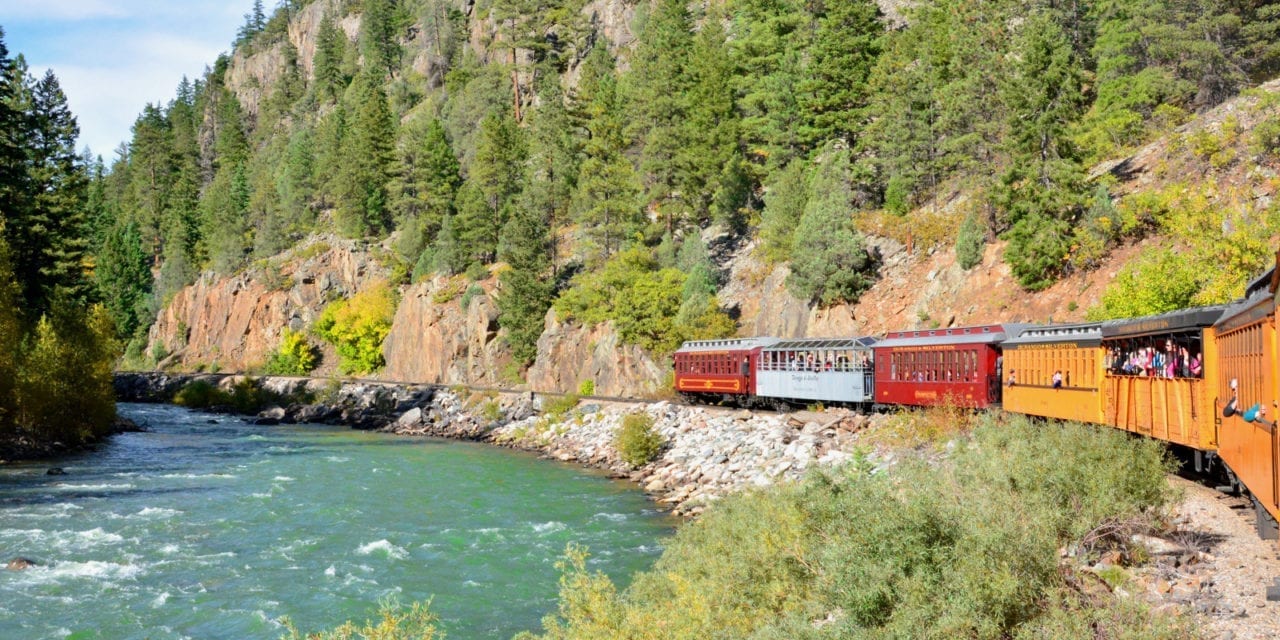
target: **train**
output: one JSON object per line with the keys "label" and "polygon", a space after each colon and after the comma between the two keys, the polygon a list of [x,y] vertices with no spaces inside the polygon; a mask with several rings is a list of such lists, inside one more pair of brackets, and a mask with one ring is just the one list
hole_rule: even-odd
{"label": "train", "polygon": [[1035,417],[1104,425],[1178,445],[1191,453],[1197,472],[1222,471],[1231,489],[1251,498],[1258,532],[1265,539],[1280,540],[1280,448],[1275,419],[1280,398],[1280,327],[1276,324],[1280,293],[1280,255],[1277,251],[1276,265],[1247,285],[1244,297],[1229,304],[1182,309],[1140,318],[1064,324],[1011,323],[896,331],[877,337],[783,339],[766,337],[687,341],[674,353],[674,391],[688,401],[776,409],[816,404],[875,410],[948,404],[980,409],[994,408]]}

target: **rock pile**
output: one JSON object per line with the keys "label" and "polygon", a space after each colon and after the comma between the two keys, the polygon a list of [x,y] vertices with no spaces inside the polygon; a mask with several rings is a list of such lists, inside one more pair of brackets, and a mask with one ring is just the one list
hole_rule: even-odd
{"label": "rock pile", "polygon": [[[486,441],[538,452],[555,459],[609,469],[617,476],[629,478],[678,514],[697,514],[717,498],[741,490],[798,478],[816,465],[833,465],[854,459],[855,433],[874,419],[849,412],[779,415],[675,405],[663,401],[651,404],[583,404],[556,417],[538,413],[537,400],[526,394],[494,398],[474,397],[466,401],[449,391],[438,392],[428,407],[404,413],[391,430],[403,434],[428,435]],[[648,413],[665,444],[656,460],[635,470],[622,461],[614,443],[625,416],[638,412]]]}

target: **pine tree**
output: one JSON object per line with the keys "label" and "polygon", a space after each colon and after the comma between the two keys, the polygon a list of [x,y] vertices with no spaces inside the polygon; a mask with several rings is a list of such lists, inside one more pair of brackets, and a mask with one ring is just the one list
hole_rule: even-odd
{"label": "pine tree", "polygon": [[545,315],[552,302],[553,282],[550,276],[551,261],[549,257],[550,238],[544,212],[526,201],[523,206],[517,206],[502,231],[503,257],[511,267],[500,275],[502,287],[497,300],[500,313],[499,324],[508,331],[507,340],[511,347],[514,361],[522,365],[531,364],[537,353],[537,340],[543,331]]}
{"label": "pine tree", "polygon": [[468,260],[463,250],[454,227],[455,215],[446,215],[442,223],[432,251],[432,270],[447,275],[459,273],[466,269]]}
{"label": "pine tree", "polygon": [[774,174],[774,180],[764,198],[765,203],[759,233],[761,248],[766,259],[771,262],[782,262],[792,259],[792,244],[797,226],[805,210],[809,196],[808,177],[808,161],[798,158],[793,160],[784,168]]}
{"label": "pine tree", "polygon": [[132,222],[116,223],[109,232],[97,257],[95,279],[103,301],[120,337],[127,338],[133,335],[143,322],[147,299],[151,291],[152,281],[148,255],[143,247],[141,235],[136,224]]}
{"label": "pine tree", "polygon": [[797,90],[803,121],[799,134],[810,150],[833,139],[842,139],[851,143],[865,116],[863,112],[869,91],[868,80],[872,67],[880,53],[880,39],[884,31],[878,6],[870,0],[826,0],[818,4],[818,25],[813,41],[809,46],[810,59]]}
{"label": "pine tree", "polygon": [[688,145],[687,132],[683,124],[688,114],[688,93],[692,79],[689,69],[693,37],[693,19],[684,0],[657,0],[653,12],[645,22],[631,61],[631,70],[627,77],[629,113],[633,115],[631,136],[641,141],[640,167],[648,201],[655,203],[664,217],[666,227],[671,231],[680,225],[688,214],[690,207],[683,201],[681,171],[679,156]]}
{"label": "pine tree", "polygon": [[1005,87],[1004,98],[1010,110],[1008,146],[1012,161],[993,193],[993,199],[1004,213],[1004,222],[1010,226],[1005,257],[1020,285],[1037,291],[1051,284],[1062,268],[1069,248],[1070,235],[1066,232],[1083,207],[1084,175],[1068,135],[1083,106],[1082,71],[1061,28],[1043,13],[1029,17],[1022,26],[1016,48],[1022,53]]}
{"label": "pine tree", "polygon": [[785,165],[801,151],[801,145],[798,134],[801,117],[797,93],[807,35],[805,31],[805,16],[800,0],[743,0],[735,5],[731,30],[734,35],[732,46],[738,72],[734,75],[738,106],[742,115],[742,137],[747,155],[758,168],[759,174],[767,174]]}
{"label": "pine tree", "polygon": [[[26,287],[25,299],[32,314],[48,309],[55,293],[77,303],[84,303],[91,293],[86,275],[87,221],[84,207],[87,195],[88,177],[76,148],[79,127],[56,78],[50,70],[32,88],[32,134],[29,138],[29,177],[35,196],[32,203],[36,214],[31,221],[39,220],[27,237],[32,241],[24,249],[25,266],[33,270],[26,273],[19,271],[20,283]],[[36,232],[44,236],[37,239]]]}
{"label": "pine tree", "polygon": [[408,261],[416,261],[424,249],[434,241],[445,216],[451,213],[455,195],[461,183],[460,168],[442,123],[436,118],[419,118],[404,125],[398,146],[399,159],[394,178],[389,188],[396,225],[401,234],[398,244],[402,256]]}
{"label": "pine tree", "polygon": [[491,112],[481,123],[475,158],[470,166],[465,186],[469,191],[466,198],[460,194],[455,230],[464,252],[473,262],[491,263],[496,257],[500,232],[512,210],[515,198],[521,191],[526,150],[523,135],[512,118]]}
{"label": "pine tree", "polygon": [[347,80],[341,68],[346,55],[347,38],[335,24],[332,16],[326,12],[321,21],[317,33],[317,41],[313,61],[313,84],[315,92],[321,101],[336,101],[343,93]]}
{"label": "pine tree", "polygon": [[335,221],[340,232],[351,237],[384,234],[390,223],[390,211],[387,185],[390,179],[394,158],[395,126],[386,97],[376,77],[366,72],[353,85],[355,108],[348,135],[343,136],[341,150],[341,165],[337,174],[335,188],[336,202]]}
{"label": "pine tree", "polygon": [[678,174],[678,189],[699,222],[714,216],[718,221],[732,228],[740,227],[742,210],[752,189],[739,162],[738,144],[740,124],[734,105],[732,64],[722,23],[724,19],[719,10],[712,10],[694,39],[687,72],[690,77],[687,117],[683,124],[685,144],[676,155]]}
{"label": "pine tree", "polygon": [[795,233],[794,244],[805,248],[793,256],[787,284],[792,293],[803,300],[824,305],[856,301],[859,295],[870,286],[873,262],[865,250],[863,240],[852,224],[852,194],[849,182],[849,161],[845,151],[829,148],[811,183],[809,198]]}
{"label": "pine tree", "polygon": [[613,68],[613,59],[603,47],[596,47],[583,64],[583,75],[574,98],[576,115],[587,134],[575,189],[570,206],[571,215],[582,231],[582,245],[578,251],[592,264],[602,264],[619,249],[624,238],[643,224],[642,186],[632,164],[623,154],[628,142],[624,126],[625,114],[618,88],[618,80]]}
{"label": "pine tree", "polygon": [[[580,140],[576,136],[559,82],[553,74],[547,73],[539,82],[539,106],[528,115],[528,158],[525,169],[525,181],[520,199],[520,207],[538,212],[551,237],[555,237],[560,229],[566,225],[570,204],[578,173]],[[548,243],[551,265],[555,264],[554,243]]]}
{"label": "pine tree", "polygon": [[373,72],[380,77],[384,74],[391,76],[398,70],[401,63],[402,50],[398,36],[398,24],[400,20],[394,0],[364,0],[361,21],[360,48],[365,60],[365,68]]}

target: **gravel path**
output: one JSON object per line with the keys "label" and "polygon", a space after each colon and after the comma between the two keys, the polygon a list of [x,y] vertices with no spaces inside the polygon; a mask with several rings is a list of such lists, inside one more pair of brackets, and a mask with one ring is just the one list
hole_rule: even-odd
{"label": "gravel path", "polygon": [[1174,510],[1174,523],[1179,531],[1172,537],[1188,541],[1200,549],[1199,562],[1179,567],[1164,566],[1159,579],[1152,581],[1152,595],[1166,602],[1188,605],[1198,616],[1207,637],[1225,640],[1280,639],[1280,602],[1266,601],[1266,590],[1280,575],[1280,543],[1260,539],[1254,531],[1252,510],[1245,499],[1225,495],[1205,486],[1174,476],[1170,481],[1185,492],[1185,499]]}

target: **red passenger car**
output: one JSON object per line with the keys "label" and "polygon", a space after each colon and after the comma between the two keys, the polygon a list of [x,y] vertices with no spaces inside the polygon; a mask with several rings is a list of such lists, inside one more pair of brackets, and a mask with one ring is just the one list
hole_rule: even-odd
{"label": "red passenger car", "polygon": [[1000,403],[1002,381],[1000,341],[1017,336],[1028,324],[1005,324],[983,326],[890,332],[885,339],[875,344],[875,400],[877,404],[890,404],[924,406],[947,403],[970,407],[981,408]]}
{"label": "red passenger car", "polygon": [[681,395],[703,401],[725,400],[742,402],[755,395],[755,379],[756,363],[761,349],[778,341],[773,338],[743,338],[739,339],[686,341],[674,354],[675,388]]}

